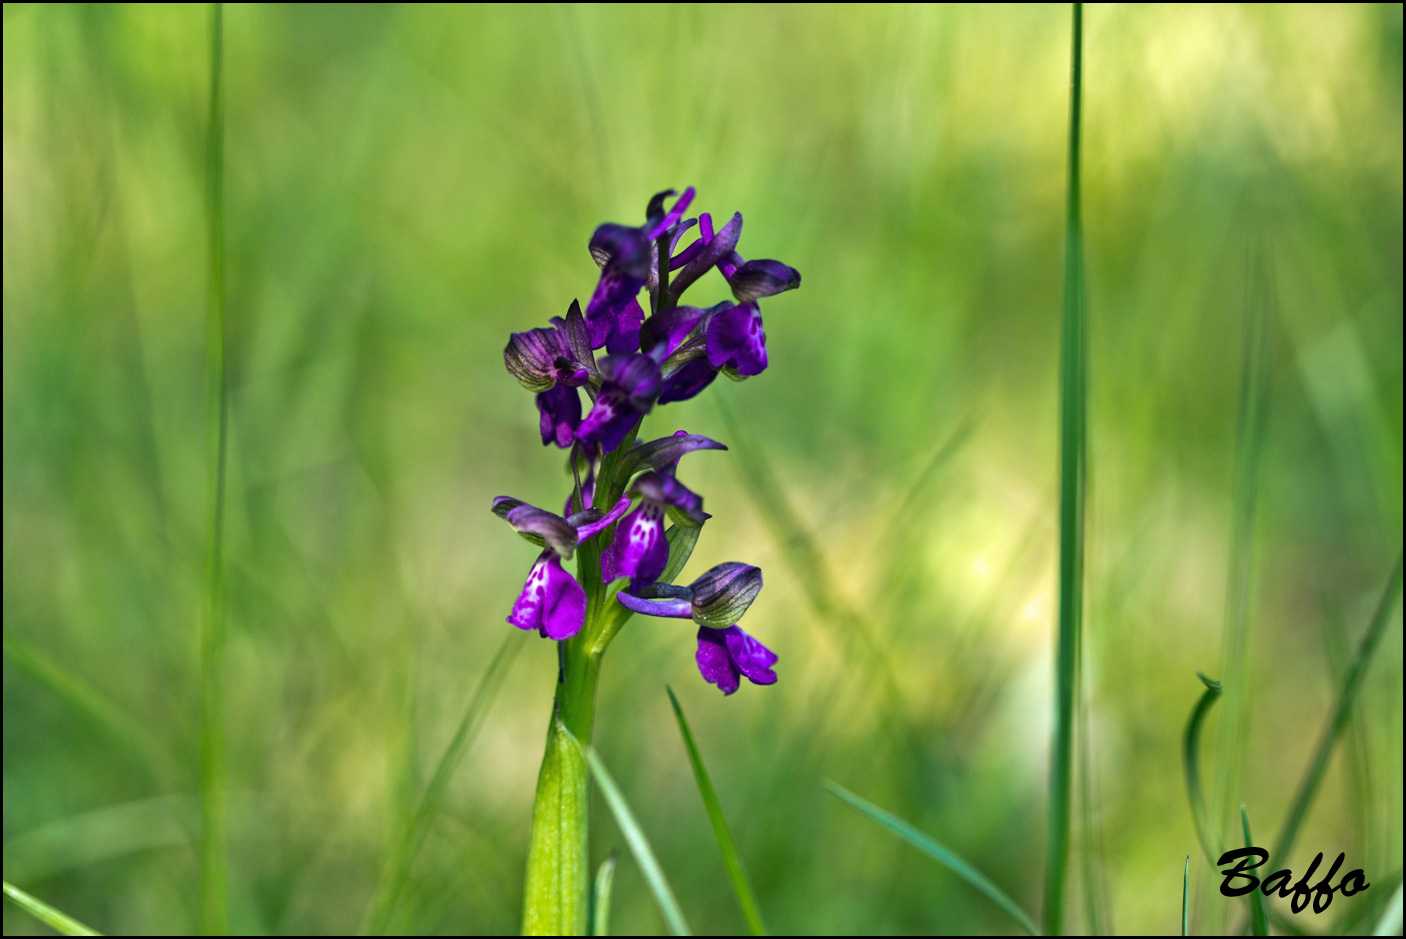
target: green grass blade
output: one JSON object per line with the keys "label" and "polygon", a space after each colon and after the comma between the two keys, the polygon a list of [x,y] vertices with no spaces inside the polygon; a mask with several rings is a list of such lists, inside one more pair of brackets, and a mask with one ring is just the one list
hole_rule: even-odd
{"label": "green grass blade", "polygon": [[672,891],[643,832],[617,786],[593,748],[587,747],[585,753],[589,767],[647,882],[670,931],[675,935],[690,935],[689,930]]}
{"label": "green grass blade", "polygon": [[1205,690],[1198,701],[1188,721],[1183,740],[1183,764],[1188,797],[1198,838],[1208,862],[1214,865],[1220,853],[1214,849],[1206,810],[1199,763],[1200,739],[1204,722],[1211,708],[1222,695],[1223,688],[1221,683],[1209,678],[1198,670],[1197,675],[1205,686]]}
{"label": "green grass blade", "polygon": [[223,200],[224,110],[222,76],[223,40],[222,3],[211,5],[210,50],[210,88],[207,147],[208,247],[208,279],[206,393],[206,505],[207,513],[203,615],[200,632],[201,664],[201,727],[200,772],[201,816],[199,912],[201,933],[221,935],[227,931],[227,841],[226,762],[223,672],[225,632],[223,539],[228,427],[228,394],[224,289]]}
{"label": "green grass blade", "polygon": [[[1263,894],[1257,889],[1250,892],[1251,920],[1253,935],[1260,936],[1266,936],[1270,934],[1267,914]],[[1254,846],[1245,806],[1241,804],[1240,811],[1244,843],[1247,848]]]}
{"label": "green grass blade", "polygon": [[95,724],[121,747],[137,758],[143,768],[162,789],[178,787],[181,776],[180,767],[167,749],[141,724],[86,680],[27,641],[6,631],[3,635],[3,657],[16,669]]}
{"label": "green grass blade", "polygon": [[732,838],[715,791],[680,705],[672,689],[665,686],[694,772],[703,801],[736,896],[751,934],[760,936],[767,934],[760,912]]}
{"label": "green grass blade", "polygon": [[1386,936],[1401,935],[1403,928],[1403,885],[1398,885],[1396,890],[1383,913],[1373,932],[1373,936]]}
{"label": "green grass blade", "polygon": [[954,852],[901,819],[858,796],[831,780],[825,780],[828,790],[850,806],[900,837],[911,845],[934,859],[982,893],[1020,924],[1031,935],[1041,935],[1040,929],[1021,907],[983,874]]}
{"label": "green grass blade", "polygon": [[34,917],[64,935],[77,936],[97,936],[101,934],[14,886],[7,881],[3,881],[3,891],[5,896]]}
{"label": "green grass blade", "polygon": [[416,857],[427,835],[441,796],[459,763],[471,745],[515,658],[525,644],[525,634],[513,630],[505,638],[479,681],[455,733],[439,761],[432,777],[382,870],[377,889],[363,919],[362,932],[378,935],[384,932],[407,883]]}
{"label": "green grass blade", "polygon": [[1347,723],[1367,669],[1385,631],[1402,590],[1403,570],[1403,557],[1400,552],[1371,621],[1345,677],[1334,708],[1305,776],[1301,783],[1271,856],[1277,859],[1287,859],[1325,773],[1335,744]]}
{"label": "green grass blade", "polygon": [[[1231,500],[1231,525],[1220,671],[1226,689],[1217,771],[1209,818],[1212,832],[1220,843],[1232,840],[1234,806],[1240,802],[1241,769],[1246,751],[1250,717],[1249,640],[1260,468],[1262,461],[1266,406],[1269,396],[1268,326],[1271,312],[1272,288],[1265,260],[1257,253],[1247,265],[1240,389],[1238,399]],[[1217,903],[1208,908],[1215,931],[1220,931],[1219,917],[1225,906]]]}
{"label": "green grass blade", "polygon": [[1086,354],[1080,165],[1082,62],[1082,4],[1073,4],[1066,241],[1061,344],[1059,526],[1059,603],[1056,663],[1056,701],[1049,787],[1049,808],[1043,926],[1051,936],[1061,933],[1069,850],[1070,806],[1079,657],[1081,647],[1086,459]]}
{"label": "green grass blade", "polygon": [[[1375,900],[1370,893],[1363,896],[1362,901],[1347,906],[1326,933],[1332,935],[1351,935],[1362,934],[1366,924],[1375,921],[1385,914],[1390,900],[1394,899],[1395,891],[1403,884],[1403,872],[1399,869],[1387,878],[1374,878],[1371,885],[1373,891],[1381,889],[1383,900]],[[1271,923],[1278,926],[1277,920],[1272,916]]]}
{"label": "green grass blade", "polygon": [[591,928],[589,933],[593,936],[608,936],[609,915],[615,867],[617,862],[618,852],[613,848],[610,854],[598,869],[591,900],[590,920]]}
{"label": "green grass blade", "polygon": [[1181,914],[1181,936],[1188,936],[1188,909],[1189,861],[1190,857],[1188,854],[1184,866],[1183,888]]}

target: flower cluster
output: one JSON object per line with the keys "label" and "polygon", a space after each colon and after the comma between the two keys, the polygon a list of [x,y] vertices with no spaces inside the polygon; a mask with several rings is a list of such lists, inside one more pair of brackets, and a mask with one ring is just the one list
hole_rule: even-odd
{"label": "flower cluster", "polygon": [[[494,512],[542,550],[507,622],[558,641],[573,638],[589,623],[609,641],[609,626],[634,613],[690,619],[698,624],[697,663],[705,679],[731,695],[743,675],[756,684],[774,683],[776,655],[736,625],[763,585],[759,568],[733,562],[716,566],[687,586],[663,583],[683,568],[706,518],[701,498],[676,477],[680,457],[698,449],[726,449],[717,441],[683,432],[641,444],[635,440],[643,417],[656,406],[695,397],[721,373],[738,381],[761,373],[768,361],[759,301],[800,285],[800,273],[776,260],[744,260],[736,251],[743,223],[740,213],[716,229],[710,214],[684,218],[695,194],[689,187],[666,209],[672,190],[654,196],[641,227],[601,224],[588,243],[601,275],[584,311],[574,300],[564,317],[554,317],[546,327],[513,334],[503,354],[507,370],[536,397],[542,443],[568,450],[575,484],[561,516],[505,496],[494,500]],[[706,308],[679,304],[686,290],[712,269],[720,271],[735,298]],[[561,565],[578,555],[578,580]],[[652,311],[647,318],[638,298],[644,290]],[[680,241],[696,229],[696,238],[680,250]],[[583,416],[582,390],[591,404]]]}

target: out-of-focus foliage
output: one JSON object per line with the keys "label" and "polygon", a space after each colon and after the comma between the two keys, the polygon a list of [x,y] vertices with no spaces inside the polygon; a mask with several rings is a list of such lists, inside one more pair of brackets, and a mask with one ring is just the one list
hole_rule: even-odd
{"label": "out-of-focus foliage", "polygon": [[[804,288],[763,304],[773,364],[760,378],[719,389],[744,436],[731,438],[709,399],[665,407],[647,426],[723,437],[734,452],[690,456],[682,472],[713,513],[685,579],[724,559],[762,565],[768,582],[746,625],[781,655],[779,684],[722,698],[696,676],[691,628],[637,618],[615,644],[604,668],[595,745],[618,779],[695,929],[733,933],[743,927],[663,689],[679,690],[769,926],[779,932],[1006,931],[1000,910],[824,793],[828,776],[941,838],[1032,911],[1038,905],[1051,699],[1057,357],[1068,92],[1069,16],[1063,7],[233,7],[225,11],[227,277],[231,389],[228,676],[232,929],[332,933],[357,927],[384,859],[487,666],[533,553],[487,510],[504,491],[549,506],[567,491],[562,457],[539,446],[533,403],[501,366],[507,332],[544,324],[595,283],[585,241],[599,221],[637,222],[655,190],[696,184],[703,209],[744,212],[743,254],[781,258],[803,271]],[[1118,932],[1174,931],[1183,858],[1206,883],[1181,782],[1178,741],[1204,671],[1218,667],[1224,615],[1236,409],[1249,273],[1261,258],[1277,291],[1251,598],[1252,719],[1241,794],[1266,841],[1277,829],[1402,536],[1402,8],[1336,7],[1091,7],[1085,15],[1085,193],[1090,351],[1090,486],[1085,650],[1098,830],[1097,867]],[[208,46],[205,8],[5,5],[3,17],[4,870],[7,878],[103,932],[185,932],[195,924],[196,635],[203,536],[204,133]],[[551,646],[535,639],[517,662],[443,802],[392,926],[399,931],[496,933],[517,928],[529,813],[557,663]],[[1398,610],[1290,867],[1341,850],[1383,883],[1402,866],[1402,649]],[[749,493],[744,467],[762,460],[818,546],[825,579]],[[610,915],[620,933],[663,928],[638,868],[622,854]],[[623,839],[598,802],[595,860]],[[5,933],[40,928],[7,906]],[[1087,894],[1075,879],[1071,925]]]}

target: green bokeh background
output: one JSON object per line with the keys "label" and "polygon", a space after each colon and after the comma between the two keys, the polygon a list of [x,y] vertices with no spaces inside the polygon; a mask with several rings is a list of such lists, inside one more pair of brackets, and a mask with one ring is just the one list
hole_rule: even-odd
{"label": "green bokeh background", "polygon": [[[772,366],[761,376],[655,412],[646,429],[711,434],[734,450],[690,456],[682,473],[713,514],[686,577],[731,558],[762,565],[767,585],[745,625],[781,655],[779,684],[722,698],[696,674],[690,628],[636,618],[612,648],[603,672],[595,743],[637,812],[695,930],[732,933],[742,927],[663,689],[671,683],[690,718],[770,926],[775,932],[994,932],[1012,925],[989,901],[823,792],[830,777],[935,834],[1037,912],[1044,852],[1055,589],[1057,393],[1069,59],[1068,7],[232,7],[225,9],[227,279],[231,396],[228,557],[232,929],[329,933],[357,927],[397,824],[425,783],[494,651],[534,551],[487,511],[502,492],[551,507],[567,492],[561,454],[540,447],[531,398],[502,369],[504,340],[587,298],[597,276],[585,240],[602,220],[637,224],[652,192],[695,184],[701,209],[746,217],[741,252],[795,264],[804,286],[764,304]],[[1120,932],[1175,932],[1184,856],[1192,853],[1198,916],[1216,918],[1213,872],[1199,858],[1181,777],[1180,736],[1204,671],[1219,670],[1230,555],[1232,473],[1247,305],[1257,264],[1274,291],[1250,608],[1251,727],[1241,797],[1265,842],[1278,827],[1402,540],[1402,13],[1393,6],[1090,7],[1085,14],[1085,184],[1090,382],[1086,677],[1095,839],[1076,838],[1070,926],[1086,923],[1087,878]],[[204,459],[206,8],[5,6],[3,19],[4,877],[105,932],[176,932],[193,929]],[[557,664],[550,644],[527,639],[477,741],[454,777],[393,925],[408,932],[516,931],[530,807]],[[1399,606],[1290,867],[1340,851],[1382,883],[1402,867],[1402,640]],[[614,930],[663,928],[638,869],[625,855],[616,880]],[[798,562],[788,511],[818,547],[823,573]],[[599,802],[592,836],[597,860],[622,839]],[[757,467],[776,478],[788,509],[765,505]],[[7,904],[5,933],[41,929]],[[712,273],[694,291],[720,300],[726,286]]]}

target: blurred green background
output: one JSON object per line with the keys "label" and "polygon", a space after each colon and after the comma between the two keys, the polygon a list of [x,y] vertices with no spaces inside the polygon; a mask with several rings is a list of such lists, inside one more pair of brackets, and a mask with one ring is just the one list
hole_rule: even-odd
{"label": "blurred green background", "polygon": [[[743,928],[663,690],[680,693],[770,926],[776,932],[1007,932],[1013,925],[983,897],[823,792],[830,777],[935,834],[1038,912],[1044,848],[1054,620],[1058,355],[1070,57],[1068,7],[231,7],[225,10],[226,198],[230,396],[227,661],[233,930],[294,933],[355,930],[389,846],[509,628],[503,621],[535,553],[487,510],[497,493],[555,506],[568,490],[560,452],[539,446],[533,402],[501,366],[507,333],[543,324],[595,285],[585,241],[602,220],[638,224],[655,190],[697,185],[701,209],[746,217],[741,253],[795,264],[804,287],[764,304],[772,365],[762,376],[656,412],[646,430],[708,433],[734,449],[689,457],[682,472],[713,514],[686,577],[730,558],[762,565],[768,583],[745,626],[780,654],[780,684],[721,698],[694,668],[692,629],[636,618],[606,657],[595,736],[697,931]],[[1279,824],[1402,541],[1402,7],[1090,7],[1085,13],[1085,177],[1090,355],[1090,477],[1085,647],[1091,817],[1076,837],[1070,928],[1100,904],[1116,932],[1175,932],[1183,857],[1192,854],[1200,915],[1211,900],[1181,779],[1180,737],[1203,671],[1219,670],[1231,563],[1232,479],[1247,316],[1258,264],[1278,300],[1266,312],[1267,398],[1249,581],[1250,741],[1240,793],[1266,843]],[[207,8],[5,5],[3,14],[4,876],[105,932],[186,932],[195,926],[200,594],[204,531],[205,136],[209,41]],[[392,926],[402,931],[496,933],[518,929],[530,806],[557,665],[551,644],[525,637],[506,683],[447,793]],[[1383,885],[1402,865],[1402,650],[1399,606],[1290,867],[1341,851]],[[622,933],[663,928],[637,866],[622,857],[612,927]],[[622,838],[599,802],[592,833],[597,861]],[[5,933],[43,929],[7,903]],[[725,296],[710,273],[694,302]]]}

